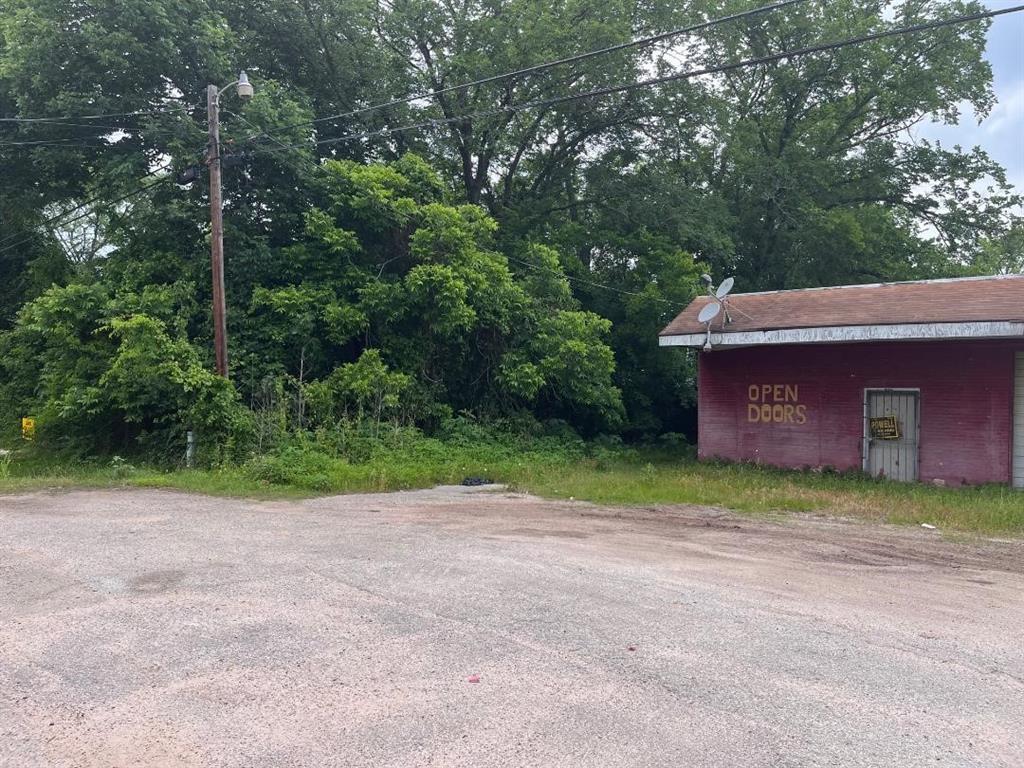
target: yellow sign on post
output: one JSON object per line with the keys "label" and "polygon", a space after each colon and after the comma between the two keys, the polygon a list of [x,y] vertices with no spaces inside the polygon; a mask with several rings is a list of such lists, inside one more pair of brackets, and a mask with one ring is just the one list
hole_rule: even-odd
{"label": "yellow sign on post", "polygon": [[25,417],[21,419],[22,437],[27,440],[31,440],[34,439],[35,433],[35,419],[32,417]]}

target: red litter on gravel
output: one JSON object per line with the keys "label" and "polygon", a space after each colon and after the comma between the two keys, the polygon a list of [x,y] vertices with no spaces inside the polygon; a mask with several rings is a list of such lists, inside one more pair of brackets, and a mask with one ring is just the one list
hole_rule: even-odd
{"label": "red litter on gravel", "polygon": [[473,674],[475,675],[472,675],[467,678],[467,682],[472,683],[479,683],[480,679],[479,675]]}
{"label": "red litter on gravel", "polygon": [[637,650],[636,649],[635,646],[629,646],[628,645],[627,650],[632,652]]}

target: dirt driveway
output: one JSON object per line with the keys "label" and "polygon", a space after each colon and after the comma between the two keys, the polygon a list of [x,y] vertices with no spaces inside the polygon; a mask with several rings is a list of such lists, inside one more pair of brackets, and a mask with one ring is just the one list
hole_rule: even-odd
{"label": "dirt driveway", "polygon": [[624,510],[542,500],[500,492],[448,488],[400,494],[336,497],[300,502],[255,502],[136,490],[0,496],[0,766],[281,768],[343,766],[674,766],[1021,766],[1024,759],[1024,549],[1019,543],[950,543],[934,532],[801,519],[772,522],[689,508]]}

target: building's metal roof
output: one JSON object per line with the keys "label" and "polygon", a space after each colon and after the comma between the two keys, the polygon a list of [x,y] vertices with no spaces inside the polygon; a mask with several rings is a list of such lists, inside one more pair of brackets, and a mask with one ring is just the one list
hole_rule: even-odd
{"label": "building's metal roof", "polygon": [[[724,345],[799,343],[928,338],[975,338],[1016,336],[1024,327],[1024,275],[1000,276],[861,285],[738,294],[729,297],[732,322],[723,325],[724,313],[712,322],[712,344]],[[661,333],[661,345],[701,346],[704,342],[707,328],[697,320],[698,312],[713,299],[701,295],[679,314]]]}
{"label": "building's metal roof", "polygon": [[[712,324],[713,330],[729,332],[845,326],[1002,321],[1024,321],[1024,275],[1001,276],[844,286],[738,294],[730,295],[732,321],[725,329],[721,328],[722,314]],[[705,332],[705,326],[697,321],[699,310],[713,299],[700,295],[661,332],[662,336]]]}

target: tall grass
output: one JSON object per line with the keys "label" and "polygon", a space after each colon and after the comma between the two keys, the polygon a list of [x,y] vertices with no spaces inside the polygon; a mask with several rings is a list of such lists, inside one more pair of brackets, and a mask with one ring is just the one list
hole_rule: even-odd
{"label": "tall grass", "polygon": [[498,435],[481,429],[459,429],[435,439],[407,430],[372,439],[357,433],[304,436],[243,464],[210,469],[164,469],[99,460],[78,463],[56,462],[44,456],[15,455],[0,476],[0,493],[43,488],[140,486],[172,488],[219,495],[266,497],[300,497],[324,494],[409,489],[461,482],[467,478],[506,483],[514,488],[553,498],[572,498],[606,504],[642,505],[685,504],[720,507],[746,513],[801,512],[906,524],[929,523],[947,531],[1024,536],[1024,494],[1002,486],[954,489],[876,481],[859,476],[794,472],[752,466],[697,463],[687,451],[637,450],[614,444],[587,443],[563,436]]}
{"label": "tall grass", "polygon": [[750,513],[785,511],[815,513],[904,524],[932,524],[946,530],[1011,535],[1024,535],[1024,493],[1002,486],[946,488],[872,480],[859,476],[787,471],[746,465],[728,465],[669,459],[662,455],[644,463],[635,459],[605,463],[585,460],[556,474],[541,470],[523,482],[524,487],[543,496],[584,499],[606,504],[689,504],[715,506]]}
{"label": "tall grass", "polygon": [[510,482],[546,467],[567,466],[595,450],[576,438],[514,434],[496,435],[488,430],[462,426],[440,438],[427,437],[412,429],[395,429],[378,437],[357,430],[298,435],[276,449],[254,457],[241,464],[207,469],[157,468],[136,460],[127,472],[125,462],[115,457],[109,460],[63,461],[26,451],[13,462],[8,478],[0,478],[0,491],[81,486],[144,486],[176,488],[225,495],[273,497],[297,497],[321,494],[410,489],[456,483],[470,478],[476,481]]}

